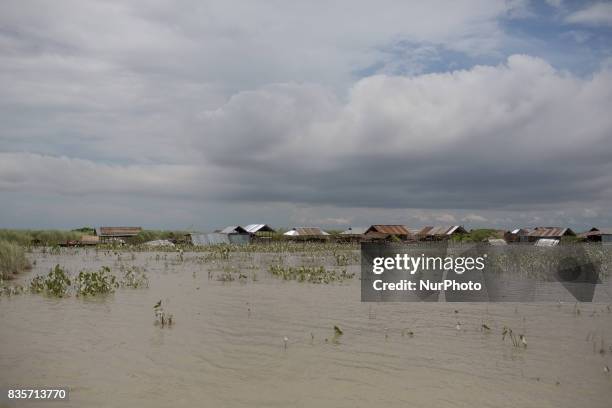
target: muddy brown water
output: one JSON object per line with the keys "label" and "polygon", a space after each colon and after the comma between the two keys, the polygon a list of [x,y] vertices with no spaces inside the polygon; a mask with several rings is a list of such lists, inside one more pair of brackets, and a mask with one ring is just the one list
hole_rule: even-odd
{"label": "muddy brown water", "polygon": [[[113,295],[94,299],[70,298],[56,299],[30,294],[0,298],[0,386],[68,386],[71,391],[68,403],[34,402],[31,406],[110,407],[254,407],[352,407],[359,406],[474,407],[611,407],[612,377],[603,367],[612,365],[612,316],[605,303],[580,304],[581,313],[576,315],[574,303],[555,304],[361,303],[359,279],[326,285],[280,281],[263,269],[249,269],[269,261],[271,254],[244,255],[242,261],[230,261],[245,266],[246,282],[224,282],[209,278],[209,269],[218,274],[222,265],[195,261],[201,254],[186,253],[182,263],[175,254],[153,253],[122,254],[120,262],[114,253],[74,250],[64,255],[32,254],[37,266],[17,281],[25,283],[59,263],[72,273],[108,264],[115,272],[120,264],[145,266],[151,283],[147,289],[118,289]],[[175,318],[173,327],[154,326],[153,305],[161,298]],[[500,337],[504,324],[527,336],[528,348],[516,348]],[[317,263],[317,259],[297,254],[287,263]],[[337,342],[332,340],[335,324],[345,332]],[[491,334],[480,331],[483,320],[492,328]],[[30,406],[24,401],[10,406]],[[348,267],[358,274],[358,265]]]}

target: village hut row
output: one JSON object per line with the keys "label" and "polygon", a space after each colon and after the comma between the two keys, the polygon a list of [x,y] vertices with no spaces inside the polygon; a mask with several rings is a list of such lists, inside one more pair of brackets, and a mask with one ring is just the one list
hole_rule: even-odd
{"label": "village hut row", "polygon": [[[397,224],[377,224],[366,227],[351,227],[339,233],[331,234],[319,227],[306,226],[294,227],[281,234],[267,224],[250,224],[245,226],[234,225],[206,233],[193,232],[186,235],[182,241],[193,245],[242,244],[269,241],[273,238],[295,241],[318,241],[325,242],[333,240],[339,242],[388,241],[414,242],[419,241],[443,241],[461,237],[469,233],[462,225],[438,226],[429,226],[413,229]],[[510,243],[534,244],[541,246],[554,246],[567,237],[571,237],[575,240],[587,242],[598,242],[612,244],[612,228],[593,228],[577,235],[571,228],[553,227],[537,227],[533,228],[519,228],[507,231],[499,230],[497,235],[488,239],[491,245],[504,245]],[[100,243],[127,243],[143,231],[141,227],[101,227],[96,230],[94,235],[85,235],[74,245],[96,245]],[[156,240],[145,243],[151,246],[171,246],[181,240]]]}

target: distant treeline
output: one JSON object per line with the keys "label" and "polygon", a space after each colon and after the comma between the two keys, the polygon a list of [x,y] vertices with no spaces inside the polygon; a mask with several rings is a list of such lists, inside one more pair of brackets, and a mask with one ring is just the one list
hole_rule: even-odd
{"label": "distant treeline", "polygon": [[[25,246],[35,245],[48,246],[53,246],[63,244],[69,241],[77,241],[84,235],[94,235],[95,229],[88,227],[84,227],[72,230],[29,230],[7,229],[0,229],[0,241],[5,241]],[[161,239],[180,240],[187,232],[181,231],[143,230],[137,236],[127,239],[128,243],[135,244],[141,244],[148,241]]]}

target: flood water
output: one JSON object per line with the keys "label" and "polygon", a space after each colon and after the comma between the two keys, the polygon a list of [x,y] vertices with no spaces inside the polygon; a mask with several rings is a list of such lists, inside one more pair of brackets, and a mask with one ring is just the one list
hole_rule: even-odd
{"label": "flood water", "polygon": [[[34,402],[31,406],[108,407],[254,407],[354,407],[358,406],[463,407],[610,407],[612,399],[612,375],[603,371],[605,366],[612,367],[612,314],[605,303],[581,304],[579,315],[573,304],[360,303],[359,266],[349,266],[358,276],[342,283],[316,284],[277,280],[264,269],[245,269],[246,279],[224,282],[214,279],[220,265],[195,261],[202,254],[186,253],[182,262],[173,254],[146,252],[120,255],[75,249],[67,255],[33,254],[36,264],[33,271],[20,276],[19,281],[26,283],[35,275],[45,273],[58,262],[72,273],[107,265],[115,271],[119,264],[145,266],[151,284],[145,289],[121,289],[104,298],[84,299],[73,296],[61,299],[29,294],[0,298],[0,386],[65,386],[71,389],[68,403]],[[164,328],[154,325],[153,305],[161,299],[176,322]],[[503,325],[526,335],[527,347],[515,347],[501,336]],[[247,255],[241,262],[257,266],[271,255]],[[334,325],[339,326],[345,333],[334,340]],[[481,330],[483,321],[492,328],[489,334]],[[29,406],[23,402],[9,406]]]}

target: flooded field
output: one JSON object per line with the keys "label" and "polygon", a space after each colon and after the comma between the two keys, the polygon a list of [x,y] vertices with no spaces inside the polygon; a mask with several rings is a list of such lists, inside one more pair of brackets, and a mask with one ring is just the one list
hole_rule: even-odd
{"label": "flooded field", "polygon": [[[230,253],[217,260],[203,253],[149,252],[112,252],[70,249],[58,254],[36,252],[28,256],[36,261],[34,269],[10,283],[28,284],[35,275],[45,274],[58,263],[71,274],[107,266],[118,276],[132,265],[144,270],[150,282],[147,288],[118,288],[111,296],[55,298],[31,293],[0,297],[0,386],[69,386],[70,401],[62,403],[30,403],[34,406],[225,407],[286,407],[291,406],[324,407],[386,406],[447,407],[609,407],[612,400],[612,375],[604,369],[612,366],[612,313],[607,303],[500,304],[430,303],[361,303],[357,251],[344,254],[291,253]],[[320,284],[282,279],[269,272],[270,264],[324,266],[344,274],[342,279]],[[154,305],[160,301],[174,320],[171,326],[155,324]],[[525,336],[526,346],[516,347],[501,335],[504,325]],[[28,406],[24,402],[10,406]]]}

